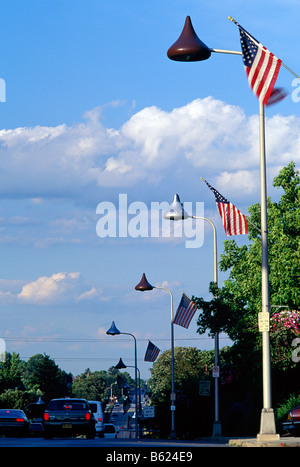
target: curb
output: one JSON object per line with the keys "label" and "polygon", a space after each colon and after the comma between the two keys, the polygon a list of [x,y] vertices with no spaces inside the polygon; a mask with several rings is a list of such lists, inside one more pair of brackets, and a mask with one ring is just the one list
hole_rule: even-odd
{"label": "curb", "polygon": [[300,447],[300,438],[290,437],[281,437],[280,439],[272,441],[260,441],[256,438],[240,439],[231,439],[228,441],[228,445],[234,447]]}

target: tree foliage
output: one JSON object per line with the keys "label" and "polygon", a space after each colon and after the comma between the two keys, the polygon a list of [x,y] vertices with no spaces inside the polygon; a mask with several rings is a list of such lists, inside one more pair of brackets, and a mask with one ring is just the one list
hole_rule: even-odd
{"label": "tree foliage", "polygon": [[[255,204],[249,207],[249,244],[240,246],[233,240],[225,240],[224,245],[224,250],[219,263],[220,270],[229,272],[229,276],[222,287],[217,289],[213,283],[209,286],[214,298],[210,301],[206,301],[201,298],[193,298],[202,312],[198,319],[198,332],[201,334],[208,331],[212,334],[223,331],[227,333],[234,343],[249,349],[260,349],[260,337],[257,326],[257,314],[261,309],[261,238],[259,233],[260,227],[260,204]],[[298,173],[295,169],[295,165],[292,161],[288,166],[282,169],[278,176],[274,178],[273,185],[284,191],[279,202],[272,202],[268,198],[268,244],[269,266],[269,282],[271,313],[278,310],[272,307],[281,305],[293,310],[300,310],[300,296],[299,292],[300,274],[300,181]]]}
{"label": "tree foliage", "polygon": [[27,389],[39,389],[43,394],[46,402],[55,397],[62,397],[70,395],[70,392],[72,380],[72,376],[62,371],[54,361],[48,355],[36,354],[30,358],[24,367],[23,371],[22,380]]}
{"label": "tree foliage", "polygon": [[122,398],[122,391],[117,384],[117,378],[119,374],[125,379],[132,389],[134,386],[134,382],[127,372],[121,372],[113,367],[106,371],[103,370],[92,372],[88,369],[74,380],[72,387],[72,394],[77,397],[82,397],[91,400],[97,400],[103,403],[105,403],[108,397],[112,394],[118,398]]}
{"label": "tree foliage", "polygon": [[[249,243],[239,246],[235,240],[226,240],[219,264],[220,270],[228,273],[228,278],[219,289],[212,282],[209,289],[213,296],[212,300],[207,301],[202,298],[192,297],[201,312],[197,321],[199,334],[208,332],[213,335],[224,331],[232,340],[231,354],[235,370],[239,377],[239,381],[232,390],[232,394],[243,409],[243,418],[250,407],[261,406],[262,382],[261,361],[262,357],[261,342],[261,334],[258,329],[258,314],[261,310],[261,246],[260,225],[260,204],[255,204],[249,207]],[[273,185],[282,191],[279,202],[272,202],[269,197],[267,201],[268,213],[268,249],[269,271],[270,312],[271,316],[284,310],[297,313],[300,309],[300,295],[299,291],[300,275],[300,186],[299,172],[295,170],[295,165],[292,161],[288,166],[283,168],[273,180]],[[272,366],[273,393],[274,403],[278,402],[292,392],[299,392],[299,379],[300,365],[294,362],[291,356],[293,351],[292,342],[298,331],[297,326],[287,328],[291,323],[283,325],[273,319],[270,335]]]}
{"label": "tree foliage", "polygon": [[[117,380],[118,376],[122,375],[130,387],[134,389],[134,381],[126,371],[119,372],[114,366],[106,370],[102,370],[93,372],[88,368],[76,378],[60,369],[56,363],[48,355],[37,354],[33,356],[26,362],[21,360],[19,354],[15,353],[6,353],[4,362],[1,362],[0,371],[0,408],[10,407],[11,408],[19,408],[24,410],[29,403],[35,403],[40,396],[46,405],[52,398],[56,398],[69,396],[80,397],[90,400],[98,400],[104,404],[108,401],[111,394],[118,398],[122,398],[122,389],[118,387]],[[145,386],[144,381],[141,381],[141,387]]]}
{"label": "tree foliage", "polygon": [[[200,380],[211,381],[211,373],[214,362],[214,351],[200,351],[199,349],[190,347],[175,347],[174,352],[174,382],[176,398],[175,425],[175,429],[176,433],[179,438],[189,437],[194,438],[201,435],[210,436],[212,432],[212,428],[214,412],[214,389],[211,383],[211,394],[208,396],[199,396],[199,386]],[[155,419],[152,423],[152,428],[159,430],[160,437],[168,437],[170,433],[171,420],[170,409],[171,377],[171,350],[167,350],[160,355],[151,370],[151,377],[148,382],[151,402],[155,407]],[[226,368],[229,362],[227,349],[222,349],[220,353],[221,363],[224,368],[224,375],[228,375]]]}

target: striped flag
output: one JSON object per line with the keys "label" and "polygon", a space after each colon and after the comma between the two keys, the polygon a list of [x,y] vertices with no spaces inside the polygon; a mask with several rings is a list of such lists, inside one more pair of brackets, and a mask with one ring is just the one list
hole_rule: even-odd
{"label": "striped flag", "polygon": [[196,305],[183,293],[181,300],[178,307],[175,315],[174,324],[180,325],[181,326],[185,328],[188,328],[191,321],[197,309]]}
{"label": "striped flag", "polygon": [[205,180],[202,177],[202,179],[207,185],[214,194],[217,207],[222,220],[226,235],[228,236],[235,235],[244,234],[248,234],[248,226],[246,218],[235,206],[224,197],[214,188]]}
{"label": "striped flag", "polygon": [[258,41],[236,22],[230,17],[228,18],[237,25],[239,29],[243,60],[249,84],[253,92],[264,105],[267,105],[270,96],[272,95],[274,86],[276,82],[282,62],[269,51]]}
{"label": "striped flag", "polygon": [[150,340],[145,354],[144,361],[154,362],[158,356],[160,351],[160,349],[154,345]]}

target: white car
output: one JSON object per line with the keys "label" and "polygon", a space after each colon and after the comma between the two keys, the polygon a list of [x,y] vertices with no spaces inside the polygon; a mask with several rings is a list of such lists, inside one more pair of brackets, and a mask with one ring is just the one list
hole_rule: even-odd
{"label": "white car", "polygon": [[118,431],[117,427],[113,424],[105,424],[104,427],[104,438],[117,438]]}
{"label": "white car", "polygon": [[104,433],[104,425],[103,412],[101,402],[97,401],[88,401],[91,410],[96,421],[95,427],[96,433],[98,437],[102,438]]}

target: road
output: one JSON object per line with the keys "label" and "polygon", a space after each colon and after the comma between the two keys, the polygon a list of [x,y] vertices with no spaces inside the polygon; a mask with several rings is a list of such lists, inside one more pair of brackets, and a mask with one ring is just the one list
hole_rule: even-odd
{"label": "road", "polygon": [[174,441],[166,440],[156,440],[146,439],[142,440],[130,439],[102,439],[96,438],[93,440],[88,440],[84,438],[55,438],[51,440],[45,440],[42,438],[0,438],[0,449],[3,447],[92,447],[109,448],[109,450],[120,452],[125,448],[133,448],[133,450],[145,449],[149,451],[152,447],[154,451],[165,451],[169,450],[186,452],[201,447],[227,447],[227,444],[214,443],[206,440],[200,441],[182,441],[178,440]]}
{"label": "road", "polygon": [[[126,414],[123,414],[123,406],[116,404],[114,407],[110,417],[109,423],[113,423],[119,428],[119,433],[117,438],[96,438],[90,441],[84,437],[56,438],[50,440],[46,440],[42,437],[14,438],[4,437],[0,437],[0,449],[3,447],[97,447],[103,448],[100,455],[106,460],[105,456],[120,454],[124,452],[129,452],[128,449],[134,452],[147,452],[150,456],[152,451],[153,455],[152,463],[155,459],[155,453],[160,452],[161,458],[156,460],[162,462],[164,460],[164,453],[166,452],[181,453],[181,461],[189,461],[188,457],[188,453],[199,447],[228,447],[227,443],[214,443],[206,440],[200,441],[163,440],[149,439],[134,439],[135,431],[133,414],[134,412],[134,403]],[[130,425],[130,430],[127,429]]]}

